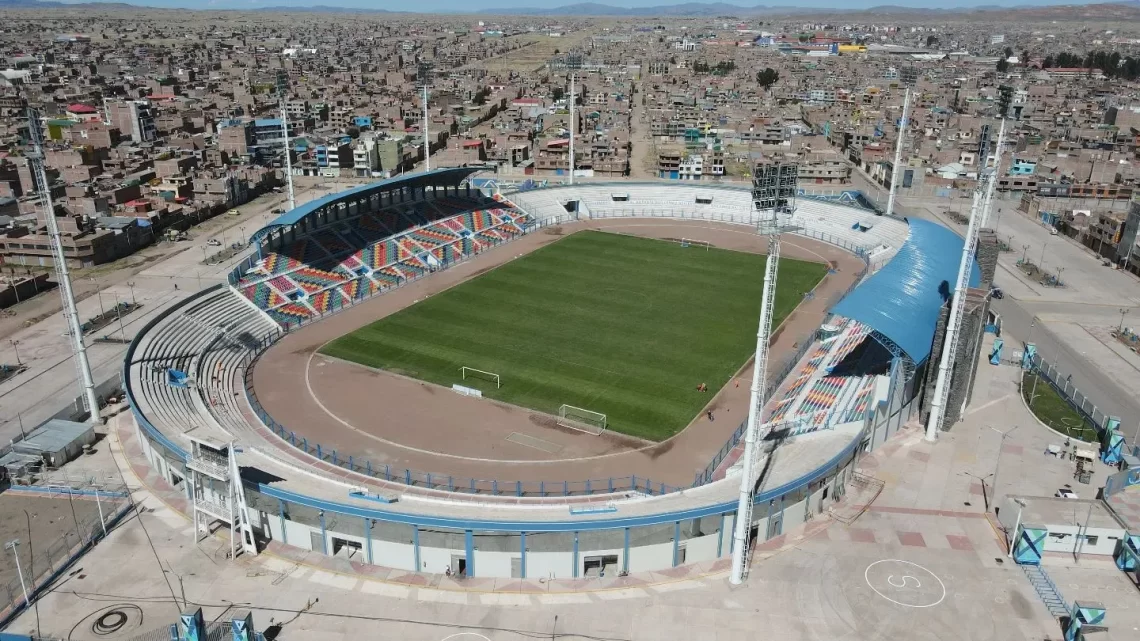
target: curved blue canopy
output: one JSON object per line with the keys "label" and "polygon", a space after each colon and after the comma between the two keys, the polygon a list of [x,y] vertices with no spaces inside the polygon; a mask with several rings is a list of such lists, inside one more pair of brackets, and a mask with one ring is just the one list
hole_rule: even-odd
{"label": "curved blue canopy", "polygon": [[[909,233],[904,244],[890,262],[862,283],[836,305],[831,312],[861,322],[896,344],[917,364],[928,358],[941,309],[955,287],[964,241],[954,231],[934,222],[918,219],[908,219]],[[977,286],[980,281],[980,271],[975,261],[970,280],[970,286]]]}
{"label": "curved blue canopy", "polygon": [[284,213],[250,236],[250,244],[257,242],[275,228],[292,226],[300,222],[308,216],[331,204],[335,204],[346,197],[368,195],[375,192],[383,192],[408,186],[416,187],[427,186],[456,186],[472,174],[488,168],[484,166],[442,168],[424,172],[403,175],[327,195],[300,205]]}

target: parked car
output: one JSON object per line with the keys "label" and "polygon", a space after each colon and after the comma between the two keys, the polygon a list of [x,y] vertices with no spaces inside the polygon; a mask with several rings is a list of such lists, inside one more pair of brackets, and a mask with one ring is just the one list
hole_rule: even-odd
{"label": "parked car", "polygon": [[221,246],[222,244],[219,240],[215,239],[211,239],[207,240],[207,245],[212,246]]}
{"label": "parked car", "polygon": [[1075,499],[1079,499],[1079,497],[1076,493],[1069,489],[1065,488],[1061,488],[1056,492],[1055,496],[1056,498]]}
{"label": "parked car", "polygon": [[276,214],[282,214],[286,211],[282,208],[274,208],[271,213]]}

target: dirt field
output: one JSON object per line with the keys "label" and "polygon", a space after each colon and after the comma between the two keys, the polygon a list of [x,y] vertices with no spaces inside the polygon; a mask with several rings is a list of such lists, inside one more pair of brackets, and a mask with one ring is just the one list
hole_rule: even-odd
{"label": "dirt field", "polygon": [[[665,442],[649,445],[617,435],[592,436],[555,426],[548,416],[513,406],[460,396],[450,390],[315,354],[322,344],[557,239],[549,230],[541,231],[488,252],[471,261],[370,300],[288,336],[265,353],[252,373],[258,397],[270,415],[311,444],[319,442],[326,451],[336,449],[341,459],[353,455],[358,465],[369,459],[373,466],[482,479],[540,481],[600,479],[633,475],[678,486],[688,486],[746,415],[750,364],[708,403],[715,419],[710,422],[703,413],[683,431]],[[781,243],[784,256],[835,264],[839,272],[827,275],[817,288],[813,299],[804,302],[774,334],[769,371],[775,371],[820,324],[828,305],[851,284],[862,265],[861,260],[830,245],[790,236]],[[649,237],[703,239],[716,246],[743,251],[765,252],[768,241],[743,227],[706,222],[624,219],[578,223],[563,232],[592,228]]]}
{"label": "dirt field", "polygon": [[[93,499],[79,498],[69,501],[67,497],[54,498],[22,495],[5,492],[0,494],[0,542],[5,544],[15,539],[19,540],[20,565],[26,581],[41,574],[50,566],[49,557],[62,558],[66,535],[68,545],[77,544],[76,523],[85,537],[92,526],[98,523],[98,507]],[[18,595],[20,587],[14,557],[10,550],[0,550],[4,554],[0,560],[0,611],[8,604],[9,590],[15,590],[14,595]],[[110,515],[110,501],[103,505],[105,515]]]}

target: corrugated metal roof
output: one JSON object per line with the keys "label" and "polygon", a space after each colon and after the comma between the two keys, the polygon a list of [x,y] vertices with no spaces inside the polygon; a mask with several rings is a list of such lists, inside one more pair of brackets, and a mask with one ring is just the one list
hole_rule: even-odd
{"label": "corrugated metal roof", "polygon": [[23,439],[13,444],[13,450],[21,452],[30,453],[34,451],[55,452],[60,450],[93,429],[91,425],[60,419],[51,419],[33,430]]}
{"label": "corrugated metal roof", "polygon": [[298,206],[283,214],[261,229],[251,235],[249,243],[253,245],[275,228],[294,225],[315,212],[350,195],[387,191],[407,185],[439,185],[456,186],[471,174],[487,168],[483,166],[442,168],[430,171],[403,175],[331,194]]}
{"label": "corrugated metal roof", "polygon": [[[832,310],[835,314],[862,322],[896,344],[917,364],[929,357],[934,334],[942,306],[952,293],[957,276],[964,240],[953,231],[934,222],[909,218],[909,233],[906,241],[894,258],[885,266],[857,287]],[[970,282],[975,287],[980,281],[980,271],[975,262]]]}

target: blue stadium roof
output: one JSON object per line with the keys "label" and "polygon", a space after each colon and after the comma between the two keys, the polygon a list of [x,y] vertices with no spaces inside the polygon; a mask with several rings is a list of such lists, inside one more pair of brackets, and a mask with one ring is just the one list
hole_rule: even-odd
{"label": "blue stadium roof", "polygon": [[[859,321],[894,343],[916,363],[922,363],[930,354],[934,334],[942,306],[954,289],[960,262],[964,240],[953,231],[939,224],[924,220],[909,219],[909,233],[906,241],[892,260],[850,293],[832,310],[835,314]],[[980,281],[980,271],[975,262],[969,285],[976,286]]]}
{"label": "blue stadium roof", "polygon": [[456,186],[473,173],[486,169],[483,165],[470,167],[441,168],[426,172],[403,175],[327,195],[300,205],[282,214],[267,225],[250,236],[250,244],[256,243],[276,228],[292,226],[326,206],[352,195],[362,196],[377,192],[383,192],[408,186]]}

